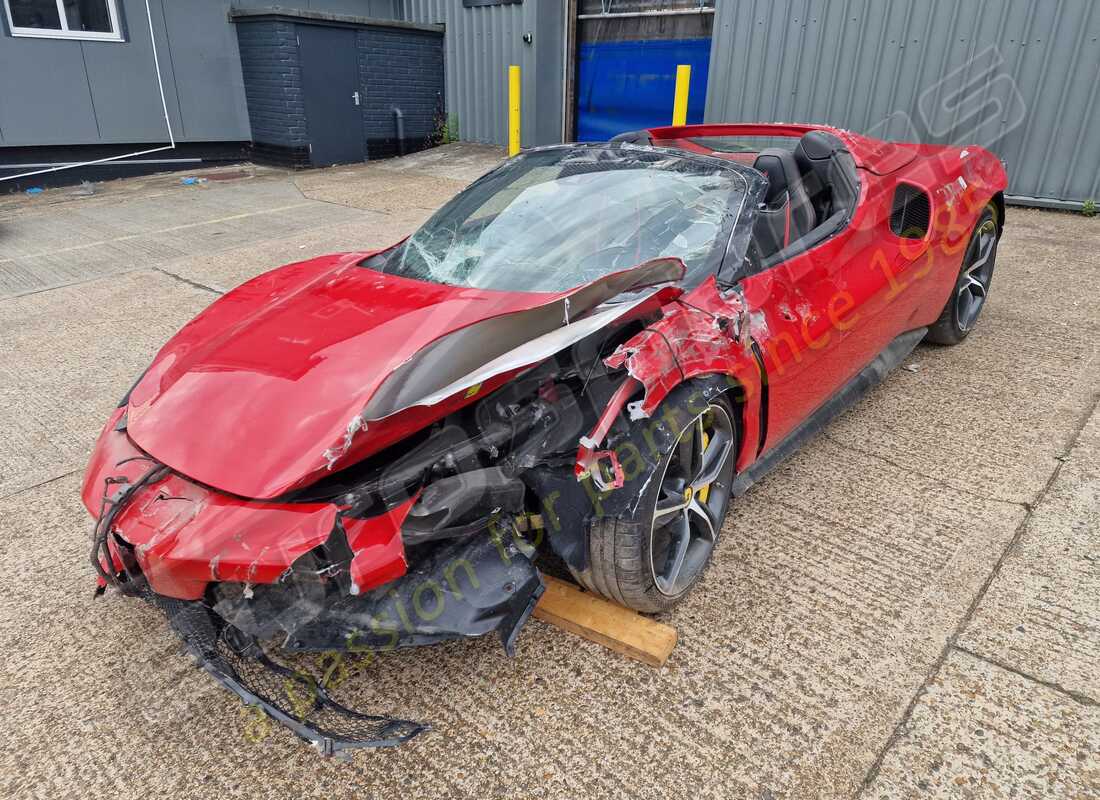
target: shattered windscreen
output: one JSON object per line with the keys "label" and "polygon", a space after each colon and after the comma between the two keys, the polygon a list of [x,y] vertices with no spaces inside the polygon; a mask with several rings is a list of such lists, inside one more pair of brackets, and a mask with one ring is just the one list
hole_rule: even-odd
{"label": "shattered windscreen", "polygon": [[717,270],[750,185],[738,168],[714,160],[649,149],[605,146],[571,146],[538,150],[523,154],[490,173],[448,203],[402,245],[384,257],[368,259],[365,266],[408,278],[483,289],[540,292],[562,291],[658,257],[679,257],[687,267],[685,282],[691,286]]}

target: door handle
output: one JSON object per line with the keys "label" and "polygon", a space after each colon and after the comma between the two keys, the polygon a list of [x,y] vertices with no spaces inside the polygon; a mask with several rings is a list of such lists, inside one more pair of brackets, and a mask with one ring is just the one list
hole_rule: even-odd
{"label": "door handle", "polygon": [[352,95],[353,100],[355,105],[358,106],[360,105],[360,94],[358,91],[354,91]]}

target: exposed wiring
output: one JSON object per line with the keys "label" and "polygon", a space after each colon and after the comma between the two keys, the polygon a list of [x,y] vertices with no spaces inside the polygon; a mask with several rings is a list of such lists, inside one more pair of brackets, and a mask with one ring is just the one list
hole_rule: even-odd
{"label": "exposed wiring", "polygon": [[675,364],[680,373],[682,381],[687,381],[686,374],[676,354],[676,352],[669,339],[665,333],[656,329],[647,327],[642,330],[658,334],[663,339],[667,346]]}
{"label": "exposed wiring", "polygon": [[604,348],[607,342],[606,338],[601,344],[599,349],[593,359],[582,385],[580,393],[583,397],[595,372],[597,366],[601,361],[604,356]]}
{"label": "exposed wiring", "polygon": [[681,298],[677,298],[672,301],[674,302],[704,314],[716,320],[723,319],[719,315],[702,308],[686,301]]}
{"label": "exposed wiring", "polygon": [[134,456],[128,457],[117,462],[115,466],[117,467],[127,463],[141,460],[153,463],[158,463],[151,457],[143,455]]}
{"label": "exposed wiring", "polygon": [[[108,543],[114,522],[140,489],[159,480],[170,472],[170,468],[155,462],[154,465],[131,485],[126,478],[109,477],[104,480],[104,492],[100,507],[100,514],[95,527],[94,540],[90,560],[100,578],[106,583],[114,586],[125,593],[133,593],[123,588],[122,583],[113,571],[113,560]],[[116,500],[109,499],[108,493],[111,485],[127,484],[127,488],[123,490]],[[101,564],[101,557],[105,560]]]}

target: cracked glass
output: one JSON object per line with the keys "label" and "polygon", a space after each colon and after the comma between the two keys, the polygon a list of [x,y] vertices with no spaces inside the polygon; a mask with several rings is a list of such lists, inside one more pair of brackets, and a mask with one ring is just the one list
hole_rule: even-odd
{"label": "cracked glass", "polygon": [[658,257],[682,258],[687,269],[684,282],[693,286],[718,268],[750,186],[737,168],[719,161],[649,148],[574,146],[532,151],[510,161],[478,181],[446,205],[404,243],[383,257],[370,258],[364,266],[415,279],[491,290],[559,292],[585,283]]}

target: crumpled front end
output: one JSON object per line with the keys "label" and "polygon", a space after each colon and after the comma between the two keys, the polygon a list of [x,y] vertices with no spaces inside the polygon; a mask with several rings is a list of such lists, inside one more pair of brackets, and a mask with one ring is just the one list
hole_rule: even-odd
{"label": "crumpled front end", "polygon": [[407,567],[399,529],[411,501],[373,517],[359,518],[346,515],[348,510],[332,503],[275,502],[251,500],[220,492],[187,479],[138,449],[126,435],[126,408],[118,408],[103,431],[86,473],[83,491],[84,504],[98,521],[96,562],[102,584],[113,582],[106,568],[108,553],[115,572],[126,567],[135,568],[153,593],[184,600],[201,600],[212,583],[269,584],[282,580],[303,557],[341,544],[350,553],[346,568],[362,591],[403,575]]}
{"label": "crumpled front end", "polygon": [[[543,299],[477,297],[487,308],[448,319],[406,349],[395,367],[377,340],[360,333],[354,347],[335,328],[315,337],[314,349],[279,358],[276,346],[254,330],[268,325],[282,339],[309,339],[308,320],[343,314],[364,282],[347,259],[317,264],[323,283],[294,266],[293,302],[255,285],[225,296],[170,342],[105,424],[86,473],[82,499],[96,521],[92,559],[101,585],[151,600],[165,611],[190,651],[221,684],[328,753],[349,748],[398,744],[425,729],[417,723],[356,712],[330,697],[331,675],[293,667],[303,653],[372,655],[392,649],[495,634],[509,654],[544,588],[535,557],[550,550],[573,573],[585,570],[588,521],[604,507],[597,461],[582,469],[577,454],[628,423],[609,402],[623,403],[646,388],[621,367],[608,368],[607,356],[674,308],[685,264],[677,258],[660,258]],[[224,419],[222,408],[266,392],[280,400],[255,413]],[[240,337],[259,337],[270,346],[270,365],[241,350]],[[358,381],[370,391],[349,400],[347,387]],[[397,294],[396,283],[381,282],[379,290]],[[241,315],[253,320],[251,328],[232,321]],[[263,301],[260,311],[242,307]]]}
{"label": "crumpled front end", "polygon": [[[498,632],[508,653],[543,590],[532,548],[503,524],[485,536],[454,538],[424,546],[440,516],[426,518],[419,490],[388,506],[365,508],[353,500],[313,502],[290,498],[277,502],[248,500],[219,492],[180,476],[137,448],[127,436],[125,407],[118,408],[104,428],[85,477],[83,500],[96,519],[92,558],[101,591],[109,585],[158,605],[197,662],[226,688],[328,754],[352,748],[398,745],[426,729],[422,723],[358,712],[331,698],[326,677],[295,665],[294,652],[348,653],[364,660],[388,650]],[[444,485],[428,493],[460,515],[463,501]],[[519,508],[514,497],[497,508]],[[422,518],[409,520],[414,508]]]}

